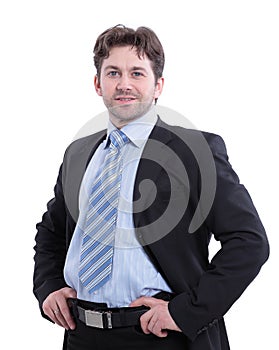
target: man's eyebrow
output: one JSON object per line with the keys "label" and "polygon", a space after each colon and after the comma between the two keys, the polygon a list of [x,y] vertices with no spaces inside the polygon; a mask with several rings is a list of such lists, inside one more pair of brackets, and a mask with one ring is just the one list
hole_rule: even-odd
{"label": "man's eyebrow", "polygon": [[[134,71],[142,71],[147,72],[145,68],[140,66],[134,66],[129,70]],[[111,70],[119,70],[121,69],[117,66],[113,65],[109,65],[104,68],[105,71],[113,69]]]}
{"label": "man's eyebrow", "polygon": [[105,67],[105,70],[110,70],[111,69],[115,70],[119,70],[119,67],[112,65],[107,65],[109,66]]}
{"label": "man's eyebrow", "polygon": [[130,69],[133,71],[138,71],[138,70],[142,71],[147,72],[145,68],[138,66],[134,66]]}

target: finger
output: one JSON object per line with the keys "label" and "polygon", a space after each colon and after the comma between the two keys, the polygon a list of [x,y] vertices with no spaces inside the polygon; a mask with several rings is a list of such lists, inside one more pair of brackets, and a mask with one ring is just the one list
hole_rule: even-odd
{"label": "finger", "polygon": [[[57,308],[53,310],[54,314],[63,327],[67,329],[73,329],[75,328],[75,324],[71,314],[70,309],[68,305],[67,300],[65,297],[65,295],[59,295],[56,301],[57,303]],[[57,313],[57,309],[60,311],[58,312]]]}
{"label": "finger", "polygon": [[49,317],[52,321],[56,323],[56,317],[54,313],[54,310],[58,310],[57,307],[56,303],[54,299],[50,297],[48,297],[44,302],[42,308],[45,315]]}
{"label": "finger", "polygon": [[143,305],[148,307],[152,307],[162,302],[162,300],[151,297],[140,297],[132,302],[129,306],[132,307],[142,306]]}
{"label": "finger", "polygon": [[166,329],[162,329],[162,325],[160,321],[154,321],[154,323],[152,319],[151,318],[148,328],[150,331],[152,333],[158,337],[162,338],[167,336],[168,334],[167,330]]}
{"label": "finger", "polygon": [[140,322],[142,330],[145,334],[149,334],[151,333],[148,327],[150,319],[152,318],[153,314],[152,310],[149,310],[140,317]]}
{"label": "finger", "polygon": [[68,330],[69,328],[64,318],[59,309],[58,305],[52,310],[53,318],[54,322],[58,325]]}
{"label": "finger", "polygon": [[65,325],[67,324],[63,324],[62,320],[60,314],[59,316],[60,311],[56,303],[47,303],[43,306],[43,310],[46,315],[55,323],[60,326],[65,328]]}
{"label": "finger", "polygon": [[142,299],[144,298],[142,297],[139,298],[135,300],[131,303],[130,304],[129,306],[131,307],[135,307],[144,305]]}
{"label": "finger", "polygon": [[162,324],[153,310],[151,310],[142,315],[140,319],[142,329],[145,334],[149,334],[151,333],[157,336],[162,338],[167,336],[168,334],[167,330],[163,329],[162,328]]}
{"label": "finger", "polygon": [[77,293],[74,289],[70,288],[64,288],[63,291],[63,293],[66,299],[71,298],[77,298]]}

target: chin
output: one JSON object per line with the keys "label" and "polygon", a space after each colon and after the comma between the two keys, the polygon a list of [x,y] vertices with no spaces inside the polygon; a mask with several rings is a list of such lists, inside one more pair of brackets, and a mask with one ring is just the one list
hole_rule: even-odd
{"label": "chin", "polygon": [[145,113],[143,112],[135,111],[135,110],[128,108],[125,109],[127,110],[117,110],[113,109],[113,111],[111,111],[115,119],[123,121],[131,121],[140,117]]}
{"label": "chin", "polygon": [[142,103],[140,104],[137,103],[136,105],[132,105],[118,106],[110,108],[110,111],[114,118],[120,121],[125,121],[127,122],[132,121],[139,118],[145,114],[149,110],[150,106]]}

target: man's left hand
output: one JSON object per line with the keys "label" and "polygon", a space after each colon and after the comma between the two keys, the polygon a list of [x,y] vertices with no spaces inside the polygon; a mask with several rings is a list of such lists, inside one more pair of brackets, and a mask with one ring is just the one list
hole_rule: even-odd
{"label": "man's left hand", "polygon": [[145,306],[150,307],[150,310],[143,314],[140,319],[141,327],[144,333],[147,334],[153,333],[155,335],[159,337],[166,337],[168,334],[167,330],[172,330],[176,331],[181,332],[181,330],[176,324],[172,318],[169,312],[168,307],[168,302],[163,300],[150,297],[140,297],[134,301],[128,306],[135,307],[144,305]]}

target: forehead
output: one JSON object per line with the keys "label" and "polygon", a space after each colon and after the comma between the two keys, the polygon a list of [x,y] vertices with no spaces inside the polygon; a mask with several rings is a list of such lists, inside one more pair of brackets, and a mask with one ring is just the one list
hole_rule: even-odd
{"label": "forehead", "polygon": [[135,66],[151,69],[151,62],[147,56],[143,54],[143,55],[139,57],[136,48],[135,48],[131,46],[122,46],[118,47],[114,47],[110,50],[109,55],[108,57],[103,60],[102,69],[107,69],[105,68],[111,65],[116,66],[120,68],[127,68]]}

